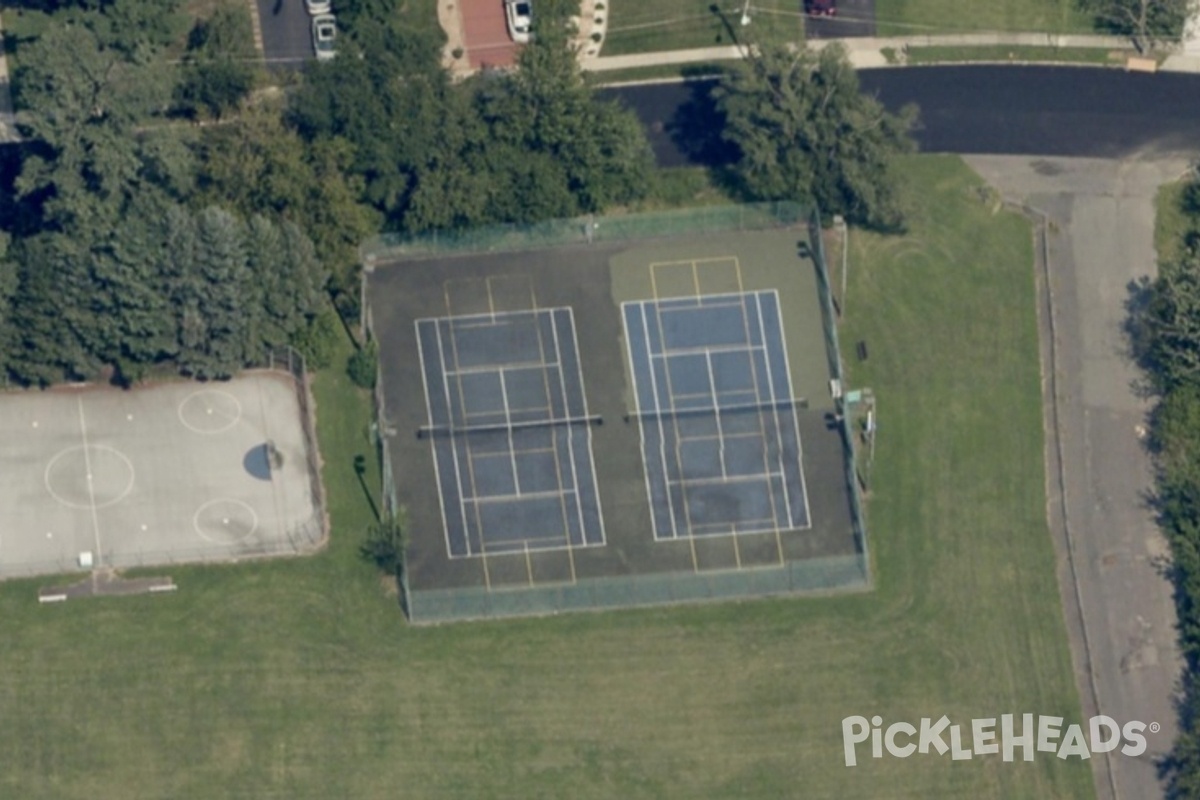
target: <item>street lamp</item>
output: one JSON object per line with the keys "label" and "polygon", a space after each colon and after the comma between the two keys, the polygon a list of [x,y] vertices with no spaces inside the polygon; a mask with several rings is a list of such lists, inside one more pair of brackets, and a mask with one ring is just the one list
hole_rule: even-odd
{"label": "street lamp", "polygon": [[742,11],[740,21],[741,26],[745,27],[750,24],[751,20],[750,13],[750,0],[745,0]]}

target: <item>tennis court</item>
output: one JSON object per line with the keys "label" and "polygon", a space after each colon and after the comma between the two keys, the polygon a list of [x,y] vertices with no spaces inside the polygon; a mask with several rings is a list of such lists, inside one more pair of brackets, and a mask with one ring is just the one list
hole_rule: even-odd
{"label": "tennis court", "polygon": [[655,537],[659,539],[809,528],[808,508],[800,449],[800,437],[776,291],[761,292],[711,295],[624,303],[623,312],[633,373]]}
{"label": "tennis court", "polygon": [[603,545],[604,537],[591,446],[591,426],[600,420],[588,415],[570,307],[416,320],[429,423],[420,433],[432,439],[448,554],[453,558],[508,552]]}
{"label": "tennis court", "polygon": [[376,396],[387,503],[406,510],[410,527],[403,590],[410,617],[419,622],[544,613],[869,586],[865,544],[856,521],[845,430],[835,397],[820,271],[800,247],[808,228],[670,237],[653,241],[604,241],[615,229],[607,220],[581,229],[579,245],[518,249],[503,235],[482,237],[507,249],[376,263],[367,275],[368,323],[379,344],[381,373]]}

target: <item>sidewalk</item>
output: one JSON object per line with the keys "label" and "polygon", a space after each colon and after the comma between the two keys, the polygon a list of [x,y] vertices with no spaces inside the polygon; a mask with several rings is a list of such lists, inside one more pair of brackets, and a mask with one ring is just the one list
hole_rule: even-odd
{"label": "sidewalk", "polygon": [[[857,68],[874,68],[898,65],[888,61],[884,54],[885,49],[901,53],[909,47],[1030,46],[1069,48],[1098,48],[1128,51],[1131,43],[1127,37],[1090,35],[1060,35],[1040,33],[981,33],[976,34],[927,35],[881,38],[859,38],[839,40],[814,40],[807,44],[812,50],[819,50],[835,41],[841,42],[847,49],[850,61]],[[583,60],[584,70],[598,72],[652,66],[735,60],[743,57],[743,48],[736,46],[718,47],[605,57]],[[1161,68],[1179,71],[1200,71],[1200,41],[1196,54],[1173,54]]]}

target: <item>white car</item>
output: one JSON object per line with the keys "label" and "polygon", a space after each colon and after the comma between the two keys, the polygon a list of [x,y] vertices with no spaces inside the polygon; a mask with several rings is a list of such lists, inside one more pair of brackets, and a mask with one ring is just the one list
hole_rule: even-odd
{"label": "white car", "polygon": [[335,16],[328,14],[315,16],[312,20],[313,43],[317,60],[326,60],[334,58],[336,54],[336,46],[337,28]]}
{"label": "white car", "polygon": [[511,37],[514,42],[522,44],[528,43],[531,37],[532,12],[530,0],[504,0],[507,26]]}
{"label": "white car", "polygon": [[307,11],[310,15],[315,16],[332,13],[332,0],[304,0]]}

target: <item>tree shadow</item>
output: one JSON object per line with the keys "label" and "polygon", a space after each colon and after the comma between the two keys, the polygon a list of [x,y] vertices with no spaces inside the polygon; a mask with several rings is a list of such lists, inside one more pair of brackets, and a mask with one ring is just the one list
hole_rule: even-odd
{"label": "tree shadow", "polygon": [[1155,396],[1159,390],[1153,379],[1157,365],[1153,349],[1153,330],[1149,314],[1154,291],[1154,282],[1146,275],[1126,283],[1126,298],[1123,304],[1125,315],[1121,328],[1123,342],[1117,354],[1132,361],[1142,374],[1131,382],[1130,387],[1136,397],[1145,401]]}

